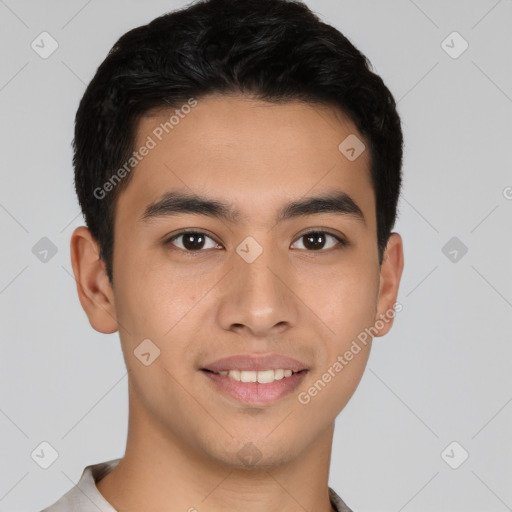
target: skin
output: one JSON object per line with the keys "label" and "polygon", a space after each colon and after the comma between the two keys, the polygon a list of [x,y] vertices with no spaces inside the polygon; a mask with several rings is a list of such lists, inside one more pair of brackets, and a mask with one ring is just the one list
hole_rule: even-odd
{"label": "skin", "polygon": [[[369,173],[370,153],[366,150],[354,161],[349,161],[337,147],[351,133],[364,140],[350,120],[336,109],[295,102],[275,105],[240,95],[200,97],[197,106],[137,165],[130,184],[120,196],[115,221],[113,288],[109,284],[97,243],[85,227],[76,228],[71,239],[71,257],[80,301],[94,329],[105,334],[119,331],[129,382],[129,422],[126,452],[118,467],[96,484],[100,493],[119,511],[227,511],[331,511],[327,488],[335,418],[351,398],[364,372],[371,346],[371,340],[306,406],[297,400],[299,392],[308,390],[349,347],[358,334],[375,323],[396,302],[403,265],[403,245],[399,233],[390,235],[382,267],[378,264],[375,200]],[[239,354],[275,352],[306,362],[309,370],[297,391],[267,405],[249,406],[220,393],[199,369],[219,358]],[[231,202],[245,217],[234,223],[203,215],[186,214],[144,222],[139,219],[147,205],[173,189]],[[328,213],[306,215],[276,224],[275,213],[288,201],[340,189],[350,195],[364,213],[365,223],[353,216]],[[202,252],[186,253],[181,237],[165,245],[170,236],[190,227],[208,234]],[[350,245],[342,247],[328,235],[322,249],[309,249],[302,234],[319,229],[346,239]],[[137,148],[170,113],[160,112],[142,118],[137,128]],[[133,351],[147,337],[162,351],[152,364],[144,367]],[[249,264],[236,253],[236,247],[249,235],[264,249],[257,259]],[[253,463],[240,460],[237,452],[251,441],[262,457]],[[384,336],[392,326],[392,318],[375,335]]]}

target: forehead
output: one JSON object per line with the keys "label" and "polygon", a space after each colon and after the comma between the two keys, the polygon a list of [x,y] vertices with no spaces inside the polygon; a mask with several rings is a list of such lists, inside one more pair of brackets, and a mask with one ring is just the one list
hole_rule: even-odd
{"label": "forehead", "polygon": [[130,216],[132,221],[143,213],[145,207],[166,192],[177,190],[191,194],[210,195],[225,199],[257,214],[263,212],[281,200],[342,189],[352,197],[356,196],[360,207],[367,210],[365,217],[372,217],[373,193],[369,170],[370,159],[369,150],[364,150],[355,160],[347,158],[345,141],[360,143],[358,150],[366,143],[351,120],[336,108],[295,101],[280,103],[271,103],[239,95],[222,96],[216,95],[199,98],[194,106],[190,103],[170,109],[153,111],[141,118],[137,126],[134,151],[146,147],[150,148],[135,166],[130,184],[120,196],[117,216]]}

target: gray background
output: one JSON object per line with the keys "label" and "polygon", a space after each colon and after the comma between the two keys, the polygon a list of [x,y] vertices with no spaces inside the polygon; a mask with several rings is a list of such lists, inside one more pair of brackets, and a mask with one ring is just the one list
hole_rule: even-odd
{"label": "gray background", "polygon": [[[355,511],[478,511],[497,512],[512,510],[512,389],[510,321],[512,317],[512,153],[512,1],[311,0],[306,3],[363,51],[396,97],[405,135],[404,186],[396,229],[404,237],[406,262],[398,300],[404,305],[389,335],[375,340],[368,367],[356,393],[337,420],[329,483]],[[38,510],[56,500],[77,482],[85,466],[123,455],[127,429],[127,378],[117,333],[104,336],[91,328],[78,300],[69,255],[69,239],[73,229],[83,223],[72,184],[71,146],[75,112],[86,85],[119,35],[187,2],[179,1],[46,1],[0,0],[0,134],[1,154],[0,222],[1,238],[0,291],[1,330],[0,359],[0,509],[4,511]],[[30,456],[44,440],[58,451],[58,460],[43,470]],[[45,60],[30,47],[42,31],[48,31],[60,47]],[[44,263],[31,250],[44,236],[49,238],[58,251]],[[454,236],[469,249],[455,261],[444,246]],[[446,38],[456,30],[470,46],[455,59],[445,51],[458,52],[462,47],[459,39]],[[457,470],[449,466],[460,464],[462,449],[470,456]],[[455,440],[458,446],[443,452]]]}

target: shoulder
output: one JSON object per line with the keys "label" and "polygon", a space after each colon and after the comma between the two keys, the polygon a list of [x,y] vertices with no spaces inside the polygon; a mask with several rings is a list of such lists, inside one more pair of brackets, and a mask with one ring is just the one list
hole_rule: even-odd
{"label": "shoulder", "polygon": [[336,512],[353,512],[346,504],[337,494],[333,489],[329,487],[328,490],[331,503]]}
{"label": "shoulder", "polygon": [[81,477],[77,484],[73,487],[54,503],[40,512],[117,512],[105,499],[99,492],[96,486],[96,482],[111,471],[120,461],[120,458],[86,466],[84,469]]}

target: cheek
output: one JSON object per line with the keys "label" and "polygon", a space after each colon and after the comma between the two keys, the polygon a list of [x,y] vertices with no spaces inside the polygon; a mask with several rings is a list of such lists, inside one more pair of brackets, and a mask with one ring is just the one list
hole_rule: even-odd
{"label": "cheek", "polygon": [[115,288],[116,311],[119,320],[124,327],[125,333],[134,340],[146,338],[151,338],[164,341],[172,335],[173,328],[183,320],[201,295],[175,270],[166,272],[161,261],[153,261],[142,255],[134,255],[126,260],[123,267],[118,269],[117,281]]}
{"label": "cheek", "polygon": [[187,382],[187,371],[191,367],[190,353],[187,349],[187,342],[190,338],[190,330],[194,323],[194,316],[190,313],[197,299],[188,287],[158,278],[158,272],[133,275],[129,286],[119,287],[123,297],[120,303],[120,320],[126,328],[119,331],[125,363],[129,371],[138,396],[155,415],[159,415],[167,403],[179,404],[187,399],[183,396],[183,390],[179,383]]}
{"label": "cheek", "polygon": [[336,345],[342,345],[350,338],[357,335],[359,331],[372,324],[375,317],[379,278],[378,274],[369,267],[364,268],[353,266],[352,268],[348,266],[330,274],[318,275],[308,278],[308,283],[303,293],[307,291],[308,303],[312,305],[312,309],[327,328],[327,332],[336,340]]}

